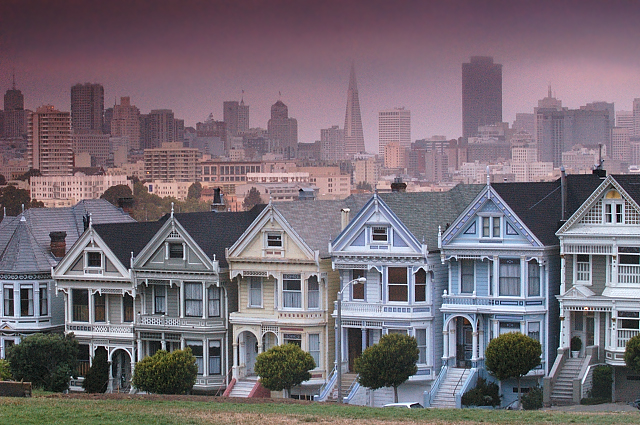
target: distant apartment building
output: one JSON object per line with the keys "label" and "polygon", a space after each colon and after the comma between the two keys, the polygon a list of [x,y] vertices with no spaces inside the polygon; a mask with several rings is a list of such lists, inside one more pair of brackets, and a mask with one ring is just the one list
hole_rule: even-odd
{"label": "distant apartment building", "polygon": [[281,154],[284,159],[292,159],[297,157],[298,132],[297,127],[297,120],[288,116],[288,107],[280,99],[276,103],[271,106],[271,118],[268,122],[268,136],[272,143],[271,150],[274,153]]}
{"label": "distant apartment building", "polygon": [[91,162],[90,166],[106,166],[111,152],[110,138],[109,134],[95,133],[73,133],[72,135],[73,151],[75,155],[82,153],[90,154]]}
{"label": "distant apartment building", "polygon": [[564,166],[568,173],[589,173],[599,162],[600,154],[599,150],[586,148],[579,145],[575,145],[572,150],[562,153],[562,165]]}
{"label": "distant apartment building", "polygon": [[321,159],[327,161],[335,161],[345,159],[347,158],[347,153],[345,149],[345,133],[344,129],[340,129],[337,125],[331,127],[326,129],[321,129],[321,135],[320,139],[321,147]]}
{"label": "distant apartment building", "polygon": [[350,195],[351,184],[350,183],[351,177],[345,174],[341,174],[340,167],[337,166],[333,167],[298,167],[296,171],[309,173],[309,182],[318,188],[318,192],[317,199],[344,199]]}
{"label": "distant apartment building", "polygon": [[11,89],[7,90],[4,96],[4,110],[0,115],[2,124],[0,131],[0,137],[6,139],[13,139],[24,138],[27,133],[28,112],[24,110],[24,97],[21,91],[15,88],[15,80]]}
{"label": "distant apartment building", "polygon": [[141,149],[158,148],[164,143],[173,142],[182,143],[184,138],[184,121],[176,119],[172,110],[166,109],[153,110],[148,114],[140,115]]}
{"label": "distant apartment building", "polygon": [[132,149],[140,149],[140,111],[136,106],[132,105],[131,106],[130,97],[120,97],[120,104],[114,105],[111,121],[110,132],[112,137],[126,138],[127,144],[126,143],[127,150]]}
{"label": "distant apartment building", "polygon": [[379,179],[381,174],[380,172],[382,165],[373,155],[359,155],[352,161],[353,171],[353,183],[356,185],[360,183],[367,183],[374,188]]}
{"label": "distant apartment building", "polygon": [[[399,146],[406,148],[410,148],[411,144],[411,112],[403,108],[393,108],[393,109],[381,111],[378,114],[379,155],[384,157],[386,145],[392,142],[398,142]],[[390,168],[389,166],[385,163],[385,167]]]}
{"label": "distant apartment building", "polygon": [[552,178],[553,174],[553,164],[550,162],[541,162],[537,161],[538,154],[536,147],[512,147],[511,171],[514,175],[516,182],[543,181]]}
{"label": "distant apartment building", "polygon": [[631,154],[630,135],[629,128],[621,127],[613,127],[611,130],[611,153],[610,155],[612,159],[621,161],[629,163]]}
{"label": "distant apartment building", "polygon": [[71,87],[71,121],[73,133],[102,133],[103,129],[104,109],[104,87],[100,84],[96,84],[86,83],[84,84],[77,84]]}
{"label": "distant apartment building", "polygon": [[82,173],[77,173],[73,175],[59,176],[43,176],[31,177],[30,184],[31,198],[43,202],[46,207],[55,207],[63,205],[58,202],[59,200],[70,199],[73,204],[86,199],[99,199],[106,190],[113,186],[120,185],[128,185],[133,192],[133,184],[124,174],[118,175],[114,174],[86,175]]}
{"label": "distant apartment building", "polygon": [[249,130],[249,105],[245,105],[243,98],[240,102],[236,101],[223,101],[223,120],[225,124],[227,132],[229,136],[237,136],[238,134]]}
{"label": "distant apartment building", "polygon": [[28,152],[29,168],[38,169],[42,175],[70,175],[73,168],[73,150],[71,132],[71,118],[70,113],[57,110],[51,105],[45,105],[40,107],[34,112],[30,114],[28,122]]}
{"label": "distant apartment building", "polygon": [[392,141],[385,144],[384,149],[384,162],[385,168],[390,169],[402,169],[406,168],[407,164],[407,154],[409,149],[403,145],[398,141]]}
{"label": "distant apartment building", "polygon": [[162,147],[153,149],[144,149],[144,158],[145,180],[151,181],[156,180],[167,182],[173,181],[182,182],[195,182],[200,180],[200,172],[199,159],[201,155],[197,149],[191,148],[184,148],[182,143],[176,142],[172,143],[163,143]]}
{"label": "distant apartment building", "polygon": [[178,200],[185,200],[187,197],[189,187],[195,182],[188,182],[170,181],[170,182],[159,180],[145,181],[144,184],[150,194],[153,194],[163,198],[168,197],[172,197]]}

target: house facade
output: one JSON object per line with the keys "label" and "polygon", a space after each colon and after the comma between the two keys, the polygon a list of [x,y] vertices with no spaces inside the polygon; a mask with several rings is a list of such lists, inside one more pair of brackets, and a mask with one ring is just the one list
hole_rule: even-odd
{"label": "house facade", "polygon": [[559,297],[561,328],[557,362],[560,369],[567,362],[572,349],[571,340],[577,337],[582,343],[576,354],[581,365],[579,378],[583,386],[577,389],[581,397],[587,396],[590,383],[591,368],[596,364],[605,364],[612,367],[614,380],[613,401],[634,401],[640,389],[640,375],[626,367],[624,360],[625,347],[629,340],[640,332],[640,190],[640,177],[632,175],[611,175],[603,179],[591,195],[557,232],[560,241],[562,268],[562,277]]}

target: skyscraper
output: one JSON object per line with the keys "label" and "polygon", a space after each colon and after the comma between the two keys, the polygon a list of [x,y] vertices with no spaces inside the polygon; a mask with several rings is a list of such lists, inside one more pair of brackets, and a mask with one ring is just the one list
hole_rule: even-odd
{"label": "skyscraper", "polygon": [[223,101],[223,120],[226,124],[226,128],[230,136],[236,136],[241,132],[246,132],[249,128],[249,105],[245,105],[243,99],[240,101]]}
{"label": "skyscraper", "polygon": [[496,124],[502,121],[502,65],[494,63],[492,57],[473,56],[469,63],[462,63],[462,105],[463,137],[471,137],[477,134],[479,126]]}
{"label": "skyscraper", "polygon": [[[379,135],[379,155],[384,157],[386,152],[394,152],[399,149],[403,151],[411,148],[411,112],[402,108],[395,108],[390,110],[380,111],[378,119]],[[397,143],[395,150],[386,149],[386,146],[391,143]],[[385,166],[387,166],[387,159],[385,156]],[[394,160],[394,164],[398,162]]]}
{"label": "skyscraper", "polygon": [[271,118],[268,122],[268,134],[273,144],[272,152],[282,154],[284,159],[291,159],[296,158],[298,141],[297,130],[297,120],[288,116],[288,107],[279,99],[271,108]]}
{"label": "skyscraper", "polygon": [[358,90],[354,66],[352,63],[350,74],[349,86],[347,93],[347,102],[345,115],[344,134],[344,141],[345,145],[344,149],[345,155],[350,156],[359,153],[365,153],[365,148],[360,108]]}
{"label": "skyscraper", "polygon": [[112,137],[126,137],[128,141],[128,149],[140,149],[140,112],[138,108],[130,103],[130,98],[128,97],[121,97],[121,101],[120,105],[114,105],[111,121],[111,133]]}
{"label": "skyscraper", "polygon": [[74,164],[71,131],[71,118],[69,112],[62,112],[57,110],[51,105],[45,105],[38,108],[34,113],[30,114],[28,122],[28,159],[30,168],[40,170],[42,175],[70,175]]}
{"label": "skyscraper", "polygon": [[23,138],[26,133],[27,127],[27,114],[24,110],[24,97],[20,90],[16,89],[15,79],[15,75],[14,75],[12,88],[7,91],[4,96],[4,130],[0,133],[0,137],[11,138]]}
{"label": "skyscraper", "polygon": [[161,147],[163,143],[171,142],[175,142],[175,126],[176,122],[173,111],[168,109],[153,110],[148,114],[144,114],[140,116],[141,145],[140,149],[148,149]]}
{"label": "skyscraper", "polygon": [[104,108],[104,87],[100,84],[96,84],[86,83],[84,84],[77,84],[71,87],[71,112],[72,128],[74,133],[102,133]]}

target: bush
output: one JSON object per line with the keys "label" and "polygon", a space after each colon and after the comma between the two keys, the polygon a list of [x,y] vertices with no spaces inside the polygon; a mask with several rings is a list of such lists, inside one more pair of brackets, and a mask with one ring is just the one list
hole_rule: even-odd
{"label": "bush", "polygon": [[612,377],[612,370],[610,366],[606,366],[598,366],[593,370],[592,387],[590,394],[590,398],[600,399],[598,398],[606,399],[609,403],[611,400],[613,378]]}
{"label": "bush", "polygon": [[254,368],[255,373],[260,377],[260,381],[263,386],[268,389],[274,391],[290,390],[293,386],[298,385],[312,377],[309,371],[316,367],[315,362],[310,353],[303,351],[297,344],[287,344],[273,347],[267,351],[262,353],[257,356]]}
{"label": "bush", "polygon": [[3,381],[10,380],[12,377],[10,370],[10,365],[8,361],[4,359],[0,359],[0,381]]}
{"label": "bush", "polygon": [[530,389],[528,393],[522,395],[521,403],[524,410],[535,410],[539,409],[543,407],[543,391],[540,387],[535,387]]}
{"label": "bush", "polygon": [[101,347],[96,350],[91,367],[86,374],[85,378],[82,385],[86,392],[91,393],[104,393],[107,389],[109,381],[109,366],[106,349]]}
{"label": "bush", "polygon": [[159,350],[152,356],[148,356],[136,364],[133,377],[133,385],[140,390],[152,393],[161,394],[184,394],[188,393],[196,382],[197,374],[198,370],[195,357],[192,354],[191,349],[187,347],[185,350],[177,350],[170,353],[164,350]]}
{"label": "bush", "polygon": [[601,398],[587,397],[589,398],[585,398],[581,399],[580,404],[583,405],[594,405],[607,403],[611,402],[611,398]]}
{"label": "bush", "polygon": [[462,405],[469,406],[498,406],[500,403],[499,386],[492,382],[487,383],[483,378],[478,378],[476,387],[463,394],[462,399]]}
{"label": "bush", "polygon": [[571,338],[570,345],[570,350],[573,351],[580,351],[582,347],[582,341],[579,336],[575,336]]}
{"label": "bush", "polygon": [[34,387],[43,389],[47,391],[61,392],[68,389],[70,378],[76,374],[78,363],[77,359],[79,350],[77,341],[72,333],[66,336],[55,334],[42,334],[38,333],[23,338],[20,343],[11,347],[8,351],[6,357],[10,364],[10,370],[16,380],[30,381]]}
{"label": "bush", "polygon": [[624,359],[625,363],[628,367],[636,372],[640,372],[640,333],[630,339],[627,343],[625,348]]}

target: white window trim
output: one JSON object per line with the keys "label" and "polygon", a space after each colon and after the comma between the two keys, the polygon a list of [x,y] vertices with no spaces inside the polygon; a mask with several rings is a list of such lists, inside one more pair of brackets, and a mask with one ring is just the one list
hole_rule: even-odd
{"label": "white window trim", "polygon": [[[167,285],[158,285],[154,284],[153,287],[152,300],[152,310],[154,315],[161,314],[167,315],[168,293],[167,289]],[[156,300],[156,295],[158,291],[163,291],[164,293],[164,300],[165,298],[164,305],[165,311],[161,313],[157,312],[156,309],[156,305],[155,298]]]}
{"label": "white window trim", "polygon": [[[473,294],[476,290],[477,264],[477,261],[470,259],[460,259],[458,266],[459,271],[458,274],[458,295],[469,295]],[[462,292],[462,267],[463,261],[473,261],[473,290],[470,292]]]}
{"label": "white window trim", "polygon": [[170,245],[173,244],[181,244],[182,246],[182,260],[186,260],[186,244],[182,241],[166,241],[165,244],[165,260],[175,260],[180,258],[171,258],[170,255]]}
{"label": "white window trim", "polygon": [[[264,234],[264,249],[271,250],[283,250],[284,248],[284,232],[280,231],[265,231]],[[280,245],[278,246],[269,246],[269,237],[270,235],[277,236],[279,236],[280,240]]]}
{"label": "white window trim", "polygon": [[[603,199],[602,213],[603,215],[602,219],[602,223],[606,225],[621,224],[626,224],[626,211],[624,199]],[[621,205],[622,222],[617,220],[616,206]],[[608,222],[607,219],[607,206],[611,205],[611,215],[612,221]]]}
{"label": "white window trim", "polygon": [[[574,286],[576,285],[591,286],[593,277],[593,263],[591,254],[575,254],[573,257],[573,280]],[[588,255],[589,259],[589,280],[586,281],[582,280],[578,280],[578,272],[577,267],[578,263],[577,259],[578,255]]]}
{"label": "white window trim", "polygon": [[[390,226],[388,225],[371,225],[370,228],[370,235],[369,239],[371,245],[389,245],[391,242],[391,235]],[[374,231],[375,227],[380,229],[384,228],[386,233],[386,240],[382,241],[383,240],[374,240]]]}
{"label": "white window trim", "polygon": [[[481,240],[502,240],[505,232],[504,224],[503,215],[487,214],[478,214],[479,221],[478,226],[478,235]],[[484,236],[484,221],[485,217],[489,219],[489,236]],[[494,220],[499,220],[499,225],[500,229],[499,231],[500,235],[494,235]]]}
{"label": "white window trim", "polygon": [[[264,279],[260,278],[249,277],[247,287],[247,308],[263,308],[264,302]],[[260,289],[260,303],[259,305],[251,303],[252,299],[251,294],[251,290],[252,279],[256,279],[260,286],[259,291]]]}

